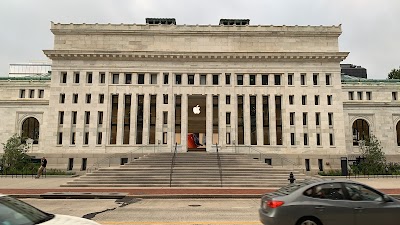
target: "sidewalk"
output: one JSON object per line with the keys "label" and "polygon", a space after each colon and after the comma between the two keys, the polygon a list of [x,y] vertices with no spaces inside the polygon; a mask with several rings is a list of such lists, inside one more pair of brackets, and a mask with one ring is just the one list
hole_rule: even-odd
{"label": "sidewalk", "polygon": [[[257,198],[265,193],[274,191],[278,188],[227,188],[223,187],[203,188],[190,188],[148,187],[138,188],[134,187],[130,188],[122,187],[100,187],[102,188],[82,187],[75,188],[69,187],[67,188],[59,186],[76,178],[68,177],[54,176],[49,176],[45,178],[35,179],[30,177],[22,178],[0,177],[0,193],[17,196],[34,197],[38,197],[49,192],[61,194],[62,193],[77,195],[81,194],[98,193],[98,194],[105,193],[123,193],[130,196],[146,198],[204,198],[208,197],[217,198]],[[351,179],[368,185],[382,191],[387,194],[394,195],[400,195],[400,177],[398,178],[361,178]]]}

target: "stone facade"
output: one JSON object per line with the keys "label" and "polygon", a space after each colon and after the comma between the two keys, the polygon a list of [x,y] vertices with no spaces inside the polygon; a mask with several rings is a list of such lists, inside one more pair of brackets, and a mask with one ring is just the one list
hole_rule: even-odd
{"label": "stone facade", "polygon": [[[65,168],[69,158],[87,158],[88,165],[113,154],[157,152],[171,152],[178,141],[178,151],[187,151],[187,136],[193,128],[186,122],[193,116],[190,109],[192,96],[205,99],[205,141],[207,151],[215,151],[214,143],[218,143],[220,152],[234,152],[251,154],[277,165],[289,165],[295,164],[303,166],[308,158],[312,169],[318,169],[318,162],[328,169],[340,167],[340,157],[360,153],[352,144],[352,124],[358,117],[367,120],[373,132],[381,141],[387,154],[396,156],[399,150],[396,140],[396,124],[399,120],[400,101],[390,101],[392,92],[398,92],[400,82],[387,84],[341,81],[340,63],[349,53],[339,51],[338,38],[341,33],[341,26],[231,26],[107,24],[51,24],[51,30],[54,35],[54,49],[43,51],[52,61],[52,73],[50,81],[1,81],[1,119],[5,131],[0,136],[3,143],[10,135],[21,131],[21,121],[28,116],[38,118],[40,125],[40,141],[32,150],[32,154],[52,156],[55,163],[48,162],[54,167]],[[45,90],[44,99],[20,99],[19,90],[24,87],[31,89],[41,88]],[[348,101],[348,94],[350,90],[372,92],[372,100]],[[143,135],[138,136],[138,96],[143,96]],[[243,118],[239,118],[238,98],[243,98]],[[176,113],[176,96],[181,96],[180,111]],[[150,103],[151,96],[155,96],[155,115],[151,115],[153,109]],[[180,119],[180,133],[175,132],[177,114]],[[130,96],[130,112],[126,111],[126,96]],[[239,124],[243,121],[243,138],[239,137]],[[113,96],[118,96],[118,103],[112,104]],[[269,114],[267,129],[265,120],[266,110]],[[268,110],[262,107],[267,96]],[[216,116],[218,124],[216,132],[213,125]],[[60,125],[60,112],[63,112],[63,121]],[[255,100],[255,105],[250,107],[250,99]],[[127,128],[130,132],[128,138],[124,137]],[[163,95],[167,95],[168,103],[164,103]],[[65,95],[65,102],[61,102],[61,95]],[[216,104],[218,108],[216,115],[213,109]],[[142,143],[138,144],[138,137],[142,137]],[[213,101],[213,97],[218,97],[217,104]],[[225,96],[231,96],[228,104]],[[168,117],[165,124],[164,112]]]}

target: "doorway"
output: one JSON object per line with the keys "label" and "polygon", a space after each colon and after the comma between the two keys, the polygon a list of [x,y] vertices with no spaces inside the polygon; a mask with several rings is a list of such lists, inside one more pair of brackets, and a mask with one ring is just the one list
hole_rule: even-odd
{"label": "doorway", "polygon": [[188,147],[187,145],[188,151],[206,151],[206,95],[188,95],[188,135],[187,139]]}

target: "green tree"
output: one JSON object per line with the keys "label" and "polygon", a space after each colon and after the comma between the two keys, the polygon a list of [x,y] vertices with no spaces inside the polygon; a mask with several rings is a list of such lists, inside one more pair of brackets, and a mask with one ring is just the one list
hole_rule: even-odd
{"label": "green tree", "polygon": [[400,66],[399,69],[395,69],[391,70],[391,71],[388,75],[388,79],[400,79]]}
{"label": "green tree", "polygon": [[13,136],[8,139],[6,143],[2,143],[4,151],[3,157],[2,158],[1,163],[5,169],[12,169],[17,170],[22,168],[26,165],[30,163],[30,157],[25,153],[26,151],[26,144],[25,144],[21,142],[21,138],[19,135],[15,134]]}
{"label": "green tree", "polygon": [[375,174],[382,173],[384,170],[386,166],[386,158],[384,153],[382,150],[381,143],[375,136],[371,134],[369,138],[367,138],[364,142],[360,143],[361,153],[362,151],[362,157],[365,159],[358,164],[358,169],[362,172],[370,174]]}

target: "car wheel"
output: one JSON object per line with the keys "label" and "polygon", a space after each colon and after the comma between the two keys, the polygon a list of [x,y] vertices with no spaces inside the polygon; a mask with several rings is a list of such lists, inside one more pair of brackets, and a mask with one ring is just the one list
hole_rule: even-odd
{"label": "car wheel", "polygon": [[296,224],[297,225],[322,225],[322,224],[318,219],[314,218],[303,218],[299,220]]}

